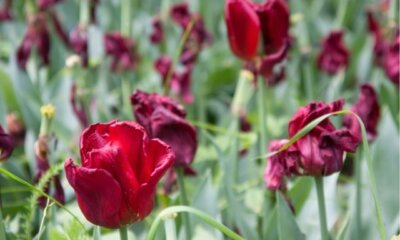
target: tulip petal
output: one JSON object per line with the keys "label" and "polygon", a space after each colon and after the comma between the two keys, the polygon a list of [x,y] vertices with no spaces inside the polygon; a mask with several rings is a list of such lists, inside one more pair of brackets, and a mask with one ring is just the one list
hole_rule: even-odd
{"label": "tulip petal", "polygon": [[87,219],[94,224],[111,228],[118,228],[120,224],[120,220],[119,213],[122,201],[122,192],[119,183],[106,171],[102,169],[91,169],[84,167],[79,167],[75,166],[71,159],[68,159],[64,166],[66,172],[66,176],[70,184],[74,188],[78,203],[80,208]]}
{"label": "tulip petal", "polygon": [[257,15],[248,1],[238,0],[227,0],[225,7],[225,18],[227,26],[228,36],[230,46],[234,54],[241,58],[245,60],[252,60],[256,56],[257,52],[260,30],[260,23]]}

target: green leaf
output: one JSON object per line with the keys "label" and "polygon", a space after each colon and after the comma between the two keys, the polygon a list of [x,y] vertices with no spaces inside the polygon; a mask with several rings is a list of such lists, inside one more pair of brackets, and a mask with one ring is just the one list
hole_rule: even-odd
{"label": "green leaf", "polygon": [[276,192],[277,204],[278,228],[279,235],[279,239],[281,240],[294,239],[292,240],[299,239],[305,239],[305,237],[302,232],[301,232],[291,211],[286,202],[279,191]]}

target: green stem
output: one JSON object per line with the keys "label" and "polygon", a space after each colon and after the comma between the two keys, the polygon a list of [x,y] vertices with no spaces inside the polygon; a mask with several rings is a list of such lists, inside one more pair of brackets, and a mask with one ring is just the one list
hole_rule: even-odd
{"label": "green stem", "polygon": [[169,69],[168,70],[166,78],[164,85],[164,95],[168,96],[170,92],[170,84],[172,77],[174,69],[174,65],[175,67],[179,60],[179,58],[187,41],[189,37],[193,27],[195,23],[195,21],[196,20],[192,19],[187,26],[180,41],[172,63]]}
{"label": "green stem", "polygon": [[[185,205],[189,205],[188,203],[187,196],[184,183],[184,176],[183,167],[176,167],[177,179],[180,192],[179,197],[180,195],[180,204]],[[190,220],[188,214],[183,214],[183,223],[185,227],[186,240],[187,239],[191,239],[191,229]]]}
{"label": "green stem", "polygon": [[354,160],[355,166],[355,170],[356,190],[356,204],[355,202],[356,214],[355,212],[356,226],[355,233],[356,239],[360,239],[359,233],[360,235],[361,231],[361,211],[362,207],[361,190],[362,186],[361,169],[362,166],[361,161],[362,159],[361,154],[358,150],[357,152]]}
{"label": "green stem", "polygon": [[89,14],[90,16],[90,0],[81,0],[80,3],[80,16],[79,22],[81,26],[87,26],[89,23],[90,19]]}
{"label": "green stem", "polygon": [[121,31],[122,35],[127,36],[125,37],[130,37],[131,31],[132,14],[131,10],[132,8],[131,4],[132,0],[122,0],[121,3]]}
{"label": "green stem", "polygon": [[319,177],[315,177],[316,188],[317,192],[318,199],[319,215],[320,220],[321,238],[323,240],[329,240],[329,234],[327,226],[326,216],[325,205],[323,181],[323,179],[320,175]]}
{"label": "green stem", "polygon": [[[7,237],[4,223],[3,216],[3,210],[1,194],[1,189],[0,191],[0,239],[8,240],[7,239]],[[1,183],[0,185],[0,190],[1,188]]]}
{"label": "green stem", "polygon": [[166,240],[176,240],[176,231],[175,220],[173,218],[169,218],[164,221],[165,230],[166,236]]}
{"label": "green stem", "polygon": [[259,76],[258,78],[257,76],[257,96],[258,104],[257,102],[258,112],[258,116],[260,136],[260,154],[263,156],[267,155],[266,154],[266,126],[265,128],[266,123],[265,119],[264,94],[264,82],[263,78]]}
{"label": "green stem", "polygon": [[205,213],[197,209],[186,206],[173,206],[167,208],[160,212],[152,224],[149,231],[146,239],[151,240],[155,239],[156,234],[158,226],[161,220],[165,219],[167,217],[177,213],[180,212],[192,213],[198,217],[213,228],[217,229],[223,233],[228,237],[233,240],[243,240],[243,238],[222,224],[218,222],[214,219]]}
{"label": "green stem", "polygon": [[342,0],[337,2],[339,2],[339,5],[336,17],[336,21],[335,23],[336,27],[341,28],[343,26],[346,15],[346,11],[349,7],[348,0]]}
{"label": "green stem", "polygon": [[127,225],[123,225],[125,226],[122,226],[119,228],[120,240],[128,240],[128,234]]}
{"label": "green stem", "polygon": [[121,101],[123,113],[125,115],[124,118],[131,118],[132,116],[130,101],[131,87],[131,83],[129,78],[125,72],[122,77],[121,75]]}

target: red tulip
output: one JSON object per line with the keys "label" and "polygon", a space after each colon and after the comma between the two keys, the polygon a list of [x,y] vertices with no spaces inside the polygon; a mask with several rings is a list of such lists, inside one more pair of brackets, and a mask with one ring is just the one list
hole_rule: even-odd
{"label": "red tulip", "polygon": [[3,6],[1,6],[0,11],[0,22],[4,21],[8,21],[12,19],[11,6],[11,0],[6,0],[3,2]]}
{"label": "red tulip", "polygon": [[[304,170],[304,174],[314,176],[329,175],[340,170],[343,164],[343,154],[345,151],[350,152],[354,152],[359,142],[357,138],[351,134],[349,130],[345,129],[336,129],[329,119],[326,119],[319,124],[308,133],[292,145],[299,151],[301,165]],[[288,131],[289,133],[289,138],[291,138],[309,123],[317,118],[326,114],[341,110],[344,104],[344,100],[337,100],[329,104],[319,101],[313,102],[304,107],[301,107],[294,115],[289,123]]]}
{"label": "red tulip", "polygon": [[[262,57],[274,53],[285,47],[288,41],[289,17],[289,11],[286,3],[281,0],[272,0],[266,1],[260,4],[255,3],[248,0],[227,0],[225,6],[225,18],[227,27],[229,43],[233,53],[243,60],[250,61],[254,60],[260,52]],[[260,33],[262,37],[262,50],[258,51]]]}
{"label": "red tulip", "polygon": [[50,40],[50,38],[47,26],[47,22],[46,17],[44,13],[39,13],[34,16],[30,16],[28,19],[28,26],[25,35],[21,44],[17,50],[17,58],[18,64],[21,68],[25,69],[28,60],[31,53],[32,48],[35,47],[37,51],[38,55],[42,59],[42,64],[47,65],[49,64]]}
{"label": "red tulip", "polygon": [[82,66],[87,67],[88,65],[88,38],[86,30],[82,27],[78,25],[73,30],[70,34],[70,39],[69,37],[70,44],[74,52],[79,55],[82,62]]}
{"label": "red tulip", "polygon": [[[286,150],[278,153],[268,158],[268,162],[264,174],[264,180],[266,185],[270,190],[274,191],[280,189],[282,190],[286,188],[285,178],[290,176],[294,174],[300,174],[301,170],[299,157],[300,159],[299,151],[292,146]],[[270,153],[278,150],[288,142],[287,138],[282,140],[274,140],[270,142],[268,149]]]}
{"label": "red tulip", "polygon": [[8,134],[6,134],[1,126],[0,127],[0,161],[4,160],[11,156],[15,146],[15,143],[13,137]]}
{"label": "red tulip", "polygon": [[193,126],[184,119],[186,113],[182,106],[179,105],[171,99],[154,93],[150,94],[137,90],[131,97],[131,102],[133,106],[133,110],[136,120],[146,129],[150,136],[160,139],[172,147],[175,154],[175,165],[184,166],[189,166],[193,160],[197,147],[197,131]]}
{"label": "red tulip", "polygon": [[[351,111],[355,113],[360,117],[364,124],[366,129],[368,141],[372,141],[376,138],[377,134],[377,127],[380,117],[380,107],[378,101],[378,97],[376,92],[372,85],[368,84],[362,84],[360,94],[356,103],[351,107]],[[361,143],[361,128],[356,118],[352,115],[345,115],[343,122],[343,126],[350,130],[350,131]]]}
{"label": "red tulip", "polygon": [[257,51],[260,32],[260,22],[257,13],[255,12],[251,2],[244,0],[227,0],[225,6],[225,19],[227,27],[229,44],[233,52],[236,56],[245,60],[250,61],[254,59],[257,55]]}
{"label": "red tulip", "polygon": [[80,208],[87,219],[94,224],[110,228],[115,228],[144,219],[152,211],[157,183],[173,163],[174,155],[171,148],[158,139],[149,139],[144,129],[136,123],[128,121],[114,121],[106,123],[100,123],[92,125],[84,131],[81,137],[80,148],[82,163],[81,167],[75,165],[71,159],[66,160],[65,169],[67,178],[74,190]]}
{"label": "red tulip", "polygon": [[131,39],[123,36],[118,32],[114,32],[110,33],[107,33],[104,38],[104,42],[105,46],[106,54],[112,57],[111,69],[116,72],[126,71],[131,69],[135,69],[137,65],[138,59],[135,42]]}
{"label": "red tulip", "polygon": [[188,5],[186,2],[182,2],[184,3],[179,3],[172,6],[170,14],[173,21],[174,21],[178,24],[183,28],[186,28],[189,23],[190,23],[191,17],[191,16]]}
{"label": "red tulip", "polygon": [[330,33],[327,37],[323,39],[322,43],[322,47],[318,56],[317,60],[318,68],[321,70],[326,72],[330,74],[334,74],[343,68],[347,67],[349,58],[349,53],[342,40],[343,32],[339,31],[335,31]]}
{"label": "red tulip", "polygon": [[397,87],[400,87],[400,57],[399,59],[400,53],[400,33],[398,33],[391,46],[389,46],[387,51],[385,55],[384,64],[384,69],[387,76],[393,83],[397,85]]}
{"label": "red tulip", "polygon": [[164,37],[164,30],[161,21],[160,17],[156,17],[152,19],[152,23],[153,31],[150,36],[150,39],[151,43],[156,44],[161,43]]}
{"label": "red tulip", "polygon": [[62,0],[38,0],[38,5],[40,10],[43,10],[52,6],[58,3],[64,1]]}

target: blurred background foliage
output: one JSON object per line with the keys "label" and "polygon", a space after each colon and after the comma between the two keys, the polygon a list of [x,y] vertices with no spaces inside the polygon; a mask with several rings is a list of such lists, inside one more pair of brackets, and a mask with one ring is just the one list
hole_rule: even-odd
{"label": "blurred background foliage", "polygon": [[[258,124],[256,107],[256,99],[251,99],[248,110],[252,131],[236,138],[230,107],[235,87],[242,65],[229,49],[224,21],[224,1],[211,1],[189,0],[190,10],[202,14],[206,27],[213,34],[213,43],[202,51],[194,69],[192,77],[192,89],[195,99],[193,104],[185,105],[188,112],[188,119],[203,126],[217,126],[220,131],[210,131],[208,127],[199,127],[200,144],[193,165],[199,174],[194,177],[186,177],[190,205],[202,210],[240,233],[247,239],[287,239],[319,239],[318,209],[313,180],[308,177],[298,177],[289,182],[288,195],[293,205],[294,213],[290,210],[283,197],[279,193],[277,198],[266,189],[263,180],[263,170],[266,160],[257,161],[257,140]],[[268,140],[287,137],[287,123],[297,108],[312,100],[332,101],[337,98],[345,98],[348,106],[356,101],[361,83],[370,82],[378,91],[382,113],[377,140],[371,145],[374,168],[385,226],[390,237],[399,232],[400,213],[399,198],[399,93],[397,87],[388,80],[382,70],[373,64],[373,40],[367,30],[365,10],[379,6],[380,1],[329,0],[323,1],[313,0],[289,1],[292,22],[290,31],[295,40],[290,50],[288,59],[283,64],[286,69],[286,77],[282,83],[267,89],[265,101],[267,112],[266,126]],[[78,141],[82,130],[71,108],[69,100],[70,88],[73,80],[80,81],[93,99],[91,108],[92,122],[102,122],[114,119],[131,119],[120,110],[120,98],[119,75],[109,71],[110,61],[104,56],[103,33],[120,29],[120,4],[119,0],[101,1],[97,9],[98,24],[89,27],[89,45],[90,67],[85,74],[76,67],[67,67],[65,62],[73,53],[64,46],[51,29],[51,65],[36,72],[31,59],[26,72],[19,69],[16,61],[15,52],[23,37],[26,26],[25,22],[24,1],[20,0],[13,5],[15,20],[0,24],[0,124],[6,126],[6,113],[14,112],[26,125],[26,136],[23,144],[17,148],[12,157],[1,166],[30,183],[35,173],[34,143],[39,132],[40,118],[39,107],[49,102],[56,106],[56,115],[52,127],[54,138],[50,159],[52,165],[63,162],[67,157],[79,160]],[[152,92],[162,92],[161,79],[153,67],[154,60],[162,54],[174,56],[182,31],[168,18],[170,6],[180,1],[174,0],[133,0],[132,37],[137,44],[140,60],[137,70],[128,73],[134,88]],[[353,239],[354,183],[351,173],[337,173],[325,178],[325,194],[329,229],[337,239]],[[23,221],[29,211],[36,213],[32,223],[33,232],[37,231],[42,214],[40,209],[27,209],[32,199],[30,190],[16,182],[0,176],[3,213],[7,229],[17,239],[23,230]],[[351,52],[350,64],[346,71],[333,76],[318,71],[315,61],[322,37],[338,27],[345,31],[345,42]],[[93,226],[84,219],[77,206],[72,189],[63,176],[62,183],[66,191],[66,207],[75,213],[91,232],[85,234],[80,226],[68,213],[52,205],[49,210],[53,217],[47,224],[47,239],[82,239],[91,234]],[[363,222],[361,239],[379,239],[373,202],[368,186],[367,167],[363,165]],[[132,239],[143,239],[149,226],[160,208],[179,203],[178,192],[168,196],[159,191],[157,207],[151,216],[131,227]],[[65,29],[70,32],[79,20],[79,1],[67,0],[56,5],[55,9]],[[152,17],[159,14],[167,16],[165,43],[159,46],[152,45],[149,40]],[[194,227],[194,239],[222,239],[222,234],[192,218],[191,222]],[[399,2],[390,0],[390,10],[381,16],[382,21],[398,22]],[[249,148],[247,154],[236,160],[232,138]],[[115,239],[117,232],[101,229],[103,239]],[[161,229],[158,238],[164,238]]]}

